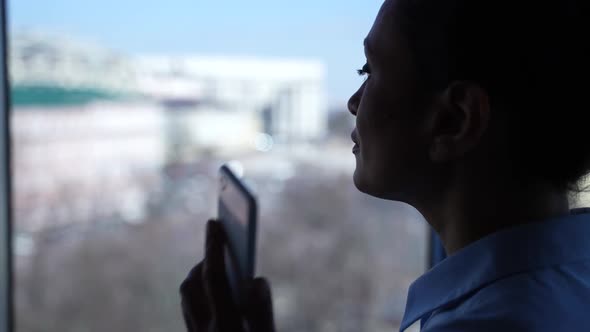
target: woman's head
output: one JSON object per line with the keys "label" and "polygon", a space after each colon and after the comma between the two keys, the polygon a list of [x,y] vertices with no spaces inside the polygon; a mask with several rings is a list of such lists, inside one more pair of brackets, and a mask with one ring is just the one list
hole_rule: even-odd
{"label": "woman's head", "polygon": [[582,102],[588,78],[582,24],[581,1],[544,2],[496,0],[388,0],[384,4],[365,42],[368,78],[349,101],[349,109],[357,118],[356,139],[360,148],[356,155],[355,183],[360,190],[375,196],[414,203],[417,198],[444,189],[460,176],[489,176],[517,182],[522,185],[539,184],[565,190],[573,184],[590,169],[590,112]]}

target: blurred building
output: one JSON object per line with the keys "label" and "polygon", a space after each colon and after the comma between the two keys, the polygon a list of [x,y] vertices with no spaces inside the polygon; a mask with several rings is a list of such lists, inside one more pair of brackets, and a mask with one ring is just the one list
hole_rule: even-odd
{"label": "blurred building", "polygon": [[162,171],[166,164],[188,162],[213,154],[236,155],[244,156],[252,152],[267,152],[278,146],[300,149],[325,138],[327,129],[327,115],[323,88],[324,66],[316,61],[284,60],[237,57],[167,56],[133,56],[114,52],[99,45],[45,33],[15,33],[11,39],[10,69],[13,107],[12,125],[15,216],[22,231],[34,231],[52,225],[116,217],[129,221],[140,220],[145,213],[148,192],[158,187]]}
{"label": "blurred building", "polygon": [[[185,108],[192,103],[192,110],[201,109],[228,113],[235,112],[253,114],[258,120],[258,131],[268,134],[278,143],[296,143],[319,140],[327,135],[327,113],[324,94],[324,69],[322,63],[315,61],[283,60],[240,57],[167,57],[147,56],[136,59],[139,81],[139,90],[171,105],[178,104]],[[220,130],[219,135],[225,134]]]}
{"label": "blurred building", "polygon": [[[31,92],[46,93],[48,89],[62,88],[74,91],[78,94],[122,98],[141,98],[175,109],[182,108],[185,112],[224,112],[227,119],[229,113],[248,113],[257,119],[256,129],[246,122],[248,127],[271,136],[275,142],[296,144],[301,142],[316,141],[325,137],[327,133],[327,113],[324,88],[324,68],[322,62],[306,60],[293,60],[216,56],[133,56],[117,53],[100,46],[60,36],[35,33],[16,33],[11,40],[11,56],[10,75],[17,95],[16,102],[26,102]],[[217,122],[219,130],[216,134],[221,137],[227,133],[221,122]],[[213,133],[213,128],[208,125],[207,131]],[[211,143],[220,140],[206,139]]]}
{"label": "blurred building", "polygon": [[40,32],[14,32],[9,39],[10,45],[10,74],[13,84],[29,87],[34,86],[48,86],[75,89],[99,89],[112,92],[121,92],[128,93],[136,90],[136,70],[133,63],[129,57],[93,43],[77,40],[65,35],[57,35]]}

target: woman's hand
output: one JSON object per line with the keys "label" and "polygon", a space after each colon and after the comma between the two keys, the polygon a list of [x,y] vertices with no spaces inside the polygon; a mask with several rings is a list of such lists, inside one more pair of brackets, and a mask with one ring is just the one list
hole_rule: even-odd
{"label": "woman's hand", "polygon": [[244,312],[240,311],[234,303],[225,272],[224,257],[224,250],[225,234],[219,222],[210,220],[207,225],[205,258],[191,270],[188,276],[181,285],[180,289],[184,319],[189,332],[275,332],[270,288],[265,279],[259,278],[252,280],[248,292],[247,303],[244,307]]}

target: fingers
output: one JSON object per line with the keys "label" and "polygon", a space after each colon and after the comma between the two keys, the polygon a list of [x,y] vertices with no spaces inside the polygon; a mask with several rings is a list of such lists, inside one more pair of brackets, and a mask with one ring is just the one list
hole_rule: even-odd
{"label": "fingers", "polygon": [[[214,233],[217,231],[216,227],[222,228],[218,220],[213,219],[209,219],[206,224],[205,245],[204,251],[206,255],[207,253],[207,249],[215,239],[216,234]],[[223,230],[221,229],[221,230],[223,234]]]}
{"label": "fingers", "polygon": [[197,324],[194,320],[190,315],[188,310],[185,307],[184,303],[182,303],[182,313],[186,327],[188,332],[196,332],[198,331]]}
{"label": "fingers", "polygon": [[248,298],[249,298],[247,307],[245,309],[247,318],[251,331],[262,332],[275,332],[273,309],[272,306],[272,296],[270,287],[267,281],[262,278],[255,278],[252,282]]}
{"label": "fingers", "polygon": [[207,225],[206,252],[202,275],[205,287],[205,291],[209,300],[210,310],[215,320],[215,324],[220,331],[241,331],[242,320],[234,303],[225,270],[225,261],[224,250],[225,236],[221,224],[215,221],[209,221]]}
{"label": "fingers", "polygon": [[184,319],[189,332],[198,331],[204,326],[207,326],[210,320],[211,315],[209,306],[203,283],[202,277],[203,263],[200,263],[192,269],[187,277],[180,286],[181,304]]}

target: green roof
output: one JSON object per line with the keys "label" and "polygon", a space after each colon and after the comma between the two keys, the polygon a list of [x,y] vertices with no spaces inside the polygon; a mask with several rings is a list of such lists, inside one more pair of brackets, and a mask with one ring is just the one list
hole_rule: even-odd
{"label": "green roof", "polygon": [[120,95],[100,89],[86,88],[66,88],[58,86],[33,85],[23,86],[16,85],[11,87],[11,101],[14,106],[67,106],[84,104],[95,101],[104,100],[112,100],[121,98]]}

